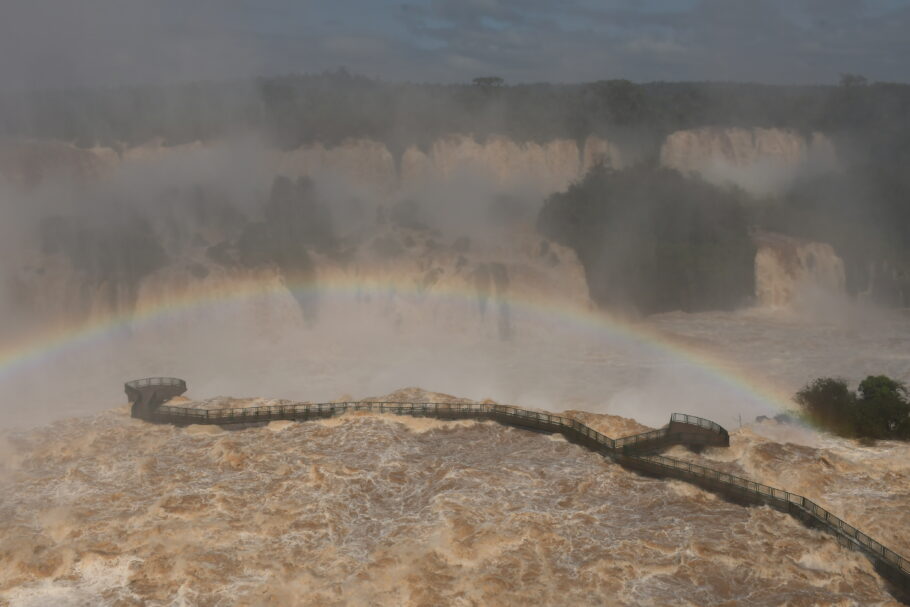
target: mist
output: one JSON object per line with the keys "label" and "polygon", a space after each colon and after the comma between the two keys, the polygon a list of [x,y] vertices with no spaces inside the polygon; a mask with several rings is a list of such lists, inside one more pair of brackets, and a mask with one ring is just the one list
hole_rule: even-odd
{"label": "mist", "polygon": [[[906,580],[910,540],[910,417],[910,193],[910,9],[905,1],[869,2],[666,0],[550,3],[501,0],[294,2],[9,0],[0,23],[0,604],[271,604],[892,604],[907,597],[885,580]],[[398,409],[339,406],[324,420],[300,404],[354,401],[507,404],[573,419],[597,432],[526,432],[504,415],[468,419],[460,409]],[[155,377],[183,379],[143,386],[148,402],[128,402],[124,382]],[[619,450],[594,435],[635,438]],[[251,407],[285,407],[250,422]]]}
{"label": "mist", "polygon": [[[815,375],[843,369],[839,339],[880,318],[868,341],[902,323],[893,299],[878,301],[867,274],[852,275],[839,250],[805,240],[824,219],[805,214],[772,239],[756,237],[756,230],[781,229],[776,220],[798,188],[842,169],[851,143],[839,138],[817,153],[819,135],[806,136],[789,129],[732,130],[686,131],[662,139],[650,128],[619,127],[613,140],[603,126],[580,139],[514,140],[514,126],[484,122],[488,136],[454,131],[432,140],[408,138],[409,127],[395,126],[393,142],[349,136],[288,146],[269,129],[246,125],[219,136],[170,145],[162,138],[81,148],[60,139],[8,140],[5,158],[3,307],[8,344],[40,342],[59,331],[68,338],[21,363],[14,347],[1,379],[17,396],[3,402],[8,411],[28,400],[31,413],[15,421],[27,425],[104,409],[122,402],[121,383],[132,376],[171,375],[187,378],[193,395],[259,396],[314,401],[382,395],[408,385],[555,410],[574,408],[630,415],[655,425],[680,408],[719,420],[750,419],[787,406],[787,395]],[[760,331],[779,339],[781,326],[795,351],[822,332],[827,355],[795,372],[753,354],[766,346],[752,334],[748,345],[727,338],[731,333]],[[909,370],[897,344],[845,368],[850,376],[882,368],[903,378]],[[730,365],[710,368],[651,342],[654,331],[696,353],[731,358]],[[736,253],[684,243],[722,239],[714,226],[726,226]],[[587,229],[589,245],[572,229],[556,228],[564,211]],[[654,229],[666,216],[684,229],[682,242]],[[605,209],[604,200],[615,208],[602,233],[589,209]],[[687,258],[654,256],[654,247],[688,247]],[[470,91],[503,108],[510,92]],[[575,195],[587,187],[596,206],[573,209]],[[345,91],[349,75],[315,79]],[[726,379],[729,374],[756,376],[751,386]],[[703,137],[700,147],[673,143],[686,137]],[[624,337],[619,327],[630,322],[640,337]],[[596,178],[617,184],[600,191]],[[682,205],[688,188],[695,207]],[[653,274],[639,271],[646,259]],[[622,268],[634,269],[634,284]]]}
{"label": "mist", "polygon": [[[552,324],[570,326],[572,313],[604,314],[601,324],[643,323],[642,332],[663,321],[653,313],[768,310],[838,330],[855,331],[857,314],[842,311],[861,301],[864,319],[904,303],[902,242],[871,251],[841,228],[861,207],[882,209],[867,216],[862,239],[883,241],[899,210],[887,195],[850,199],[868,178],[854,151],[861,146],[894,149],[860,124],[803,133],[788,118],[777,126],[765,125],[774,111],[764,106],[760,119],[750,97],[771,92],[759,86],[700,87],[718,110],[690,129],[657,120],[671,93],[691,85],[636,85],[623,81],[564,87],[398,86],[340,73],[195,88],[146,88],[155,111],[136,114],[129,132],[109,122],[138,91],[103,91],[94,110],[82,105],[87,93],[48,96],[42,120],[10,120],[4,156],[4,332],[22,343],[56,331],[73,333],[125,317],[116,330],[108,328],[73,361],[50,351],[4,373],[4,380],[27,394],[41,420],[118,403],[120,383],[131,375],[189,375],[201,391],[315,400],[385,393],[408,384],[553,408],[632,411],[644,397],[654,403],[645,415],[656,423],[681,404],[681,382],[694,387],[685,400],[707,416],[758,415],[785,402],[753,402],[747,386],[730,395],[716,389],[724,369],[702,369],[644,342],[632,347],[635,373],[595,371],[617,346],[609,331],[591,327],[592,355],[578,375],[561,364],[579,336],[566,328],[543,344],[529,302],[557,307]],[[738,364],[783,394],[811,376],[781,376],[746,355]],[[63,132],[25,126],[62,124],[59,117],[79,106],[88,111],[71,143]],[[902,88],[869,89],[849,94],[863,103],[881,103],[881,96],[905,95]],[[831,197],[808,188],[833,176],[856,183]],[[193,121],[196,99],[218,97],[220,110],[201,123]],[[838,101],[845,91],[833,86],[810,93]],[[705,350],[730,356],[739,346],[720,343]],[[688,328],[675,328],[665,338],[688,340]],[[886,366],[902,378],[909,370],[891,359]],[[825,113],[804,121],[806,128],[822,127]],[[153,319],[127,320],[141,310],[152,310]],[[606,106],[577,102],[603,94]],[[51,387],[42,377],[52,369],[60,379]],[[542,131],[534,113],[553,116]],[[781,111],[792,102],[788,96],[775,95]],[[255,294],[235,297],[252,282]],[[354,332],[352,318],[370,320]],[[577,111],[572,123],[558,116]]]}

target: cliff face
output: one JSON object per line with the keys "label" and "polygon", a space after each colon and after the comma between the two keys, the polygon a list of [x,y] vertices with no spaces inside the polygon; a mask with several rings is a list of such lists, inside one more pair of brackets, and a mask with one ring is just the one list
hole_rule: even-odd
{"label": "cliff face", "polygon": [[[508,338],[513,331],[509,317],[510,301],[561,301],[565,305],[582,309],[591,306],[584,271],[573,250],[528,234],[496,247],[461,239],[440,239],[429,231],[393,228],[375,230],[343,263],[329,256],[312,254],[312,274],[302,278],[317,285],[362,289],[361,307],[402,328],[430,323],[451,328],[480,327],[491,336]],[[248,308],[245,313],[265,335],[278,334],[285,328],[318,321],[322,304],[319,295],[300,295],[290,290],[300,278],[274,267],[247,268],[220,264],[206,257],[206,247],[190,248],[170,264],[131,281],[111,279],[91,281],[68,260],[59,256],[44,257],[39,272],[22,272],[14,283],[18,301],[40,317],[68,322],[78,319],[99,321],[132,312],[140,303],[150,309],[178,308],[186,301],[229,298],[248,289],[268,292],[268,297],[237,304]],[[758,247],[755,257],[755,303],[769,309],[787,308],[810,296],[843,296],[845,292],[845,270],[843,261],[829,244],[803,241],[780,235],[764,234],[756,238]],[[466,308],[451,308],[445,300],[454,293],[476,303]],[[387,284],[392,290],[375,300],[374,285]]]}
{"label": "cliff face", "polygon": [[618,145],[607,140],[598,137],[590,136],[585,141],[582,157],[581,174],[585,174],[588,170],[597,165],[601,165],[615,169],[620,169],[624,168],[629,164],[625,157],[623,151]]}
{"label": "cliff face", "polygon": [[[212,217],[232,217],[230,213],[209,209],[207,218],[192,220],[192,213],[170,214],[163,208],[155,221],[92,231],[80,223],[64,223],[50,232],[57,247],[34,252],[29,264],[16,273],[14,283],[20,313],[60,324],[105,322],[137,311],[181,309],[180,320],[190,326],[197,321],[194,302],[226,302],[261,335],[280,335],[286,329],[319,323],[327,306],[354,306],[350,314],[405,330],[434,326],[457,330],[479,330],[493,338],[509,339],[514,331],[510,312],[513,301],[551,301],[582,308],[589,306],[584,273],[573,251],[542,239],[530,227],[512,226],[502,239],[449,235],[423,225],[411,225],[396,216],[373,218],[353,237],[337,238],[329,226],[319,232],[326,240],[305,240],[297,219],[309,226],[324,208],[316,200],[313,213],[301,218],[267,208],[261,221],[234,218],[220,226]],[[167,257],[159,258],[155,249],[136,249],[142,237],[161,245]],[[85,235],[94,245],[82,242]]]}
{"label": "cliff face", "polygon": [[32,188],[46,181],[60,179],[78,183],[99,178],[105,169],[117,160],[117,153],[109,148],[80,149],[66,143],[39,141],[0,142],[0,181],[9,185],[22,188]]}
{"label": "cliff face", "polygon": [[[426,150],[410,146],[397,159],[383,143],[370,140],[350,140],[331,148],[318,143],[283,152],[263,148],[257,152],[257,159],[274,173],[356,183],[376,193],[385,194],[469,178],[484,182],[500,190],[515,189],[545,193],[562,190],[597,164],[620,169],[629,164],[622,150],[614,142],[598,137],[588,137],[580,148],[573,140],[559,139],[543,143],[514,141],[500,136],[477,142],[472,136],[455,134],[435,141]],[[833,142],[821,132],[807,136],[785,129],[707,127],[670,133],[660,148],[660,164],[687,174],[696,174],[713,183],[731,183],[762,195],[778,189],[794,178],[798,172],[833,167],[837,161]],[[0,149],[0,177],[15,184],[34,185],[55,176],[96,179],[114,167],[219,147],[197,143],[165,148],[158,141],[120,151],[108,148],[78,149],[68,144],[43,142],[6,143]]]}
{"label": "cliff face", "polygon": [[[580,147],[572,140],[558,139],[543,143],[517,142],[498,136],[480,142],[467,135],[454,134],[437,140],[424,150],[410,145],[397,159],[383,143],[370,140],[350,140],[331,148],[317,143],[284,152],[266,149],[259,150],[256,161],[269,167],[275,174],[304,175],[327,182],[354,184],[375,194],[386,195],[470,179],[500,190],[517,190],[546,194],[564,189],[598,163],[613,168],[623,168],[628,162],[618,145],[600,137],[588,137]],[[713,183],[731,183],[763,195],[781,189],[799,173],[836,166],[834,142],[820,132],[807,136],[783,129],[707,127],[670,133],[660,148],[660,164],[687,174],[696,174]],[[165,148],[158,142],[118,151],[107,148],[84,150],[62,143],[26,142],[6,145],[0,148],[0,174],[14,183],[33,185],[53,175],[91,179],[100,177],[113,167],[218,148],[217,144],[208,146],[198,143]]]}
{"label": "cliff face", "polygon": [[[257,158],[247,158],[247,167],[237,166],[238,170],[249,171],[253,163],[267,165],[274,174],[309,177],[330,182],[354,184],[377,195],[385,195],[469,179],[481,182],[499,190],[520,190],[544,195],[565,188],[597,163],[620,169],[623,165],[623,152],[609,140],[590,136],[580,148],[573,140],[559,139],[543,143],[514,141],[503,137],[493,137],[480,142],[468,135],[454,134],[435,141],[425,150],[410,145],[397,160],[383,143],[371,140],[349,140],[331,148],[317,143],[284,152],[255,145]],[[82,149],[60,142],[18,142],[0,146],[0,177],[15,184],[35,185],[52,176],[75,177],[81,180],[101,179],[115,168],[155,161],[160,162],[192,155],[217,155],[224,145],[195,143],[169,147],[156,140],[143,145],[121,150],[106,148]]]}
{"label": "cliff face", "polygon": [[845,268],[842,260],[830,245],[823,243],[803,241],[777,234],[762,234],[756,237],[758,248],[755,260],[756,294],[757,302],[764,307],[777,308],[791,305],[802,296],[814,293],[825,295],[843,295],[845,291]]}
{"label": "cliff face", "polygon": [[581,169],[578,148],[572,140],[556,140],[542,144],[532,143],[519,144],[508,139],[497,137],[481,143],[465,136],[453,136],[434,142],[426,153],[412,147],[407,149],[402,159],[401,184],[404,188],[420,187],[428,182],[451,182],[467,178],[481,179],[498,188],[533,190],[549,192],[561,189],[578,176]]}
{"label": "cliff face", "polygon": [[899,266],[884,260],[878,260],[869,264],[868,271],[868,281],[865,288],[859,293],[862,298],[884,305],[905,308],[910,306],[910,270],[905,266]]}
{"label": "cliff face", "polygon": [[303,147],[283,154],[279,160],[279,168],[291,174],[305,174],[316,179],[325,178],[351,181],[368,186],[379,193],[412,192],[447,184],[460,184],[466,181],[482,184],[496,191],[518,191],[542,195],[564,189],[598,162],[616,168],[623,166],[622,154],[618,147],[604,139],[593,137],[587,139],[581,150],[574,141],[562,139],[542,143],[530,142],[520,143],[501,137],[492,137],[482,142],[466,135],[452,135],[433,142],[426,150],[409,145],[397,161],[383,144],[367,140],[352,140],[333,148],[325,148],[319,144]]}
{"label": "cliff face", "polygon": [[321,144],[308,145],[278,155],[276,170],[278,174],[307,175],[316,180],[339,181],[351,182],[373,190],[380,194],[387,194],[397,189],[398,181],[395,159],[384,144],[369,140],[353,140],[334,147],[325,147]]}
{"label": "cliff face", "polygon": [[773,193],[784,187],[796,177],[798,173],[834,167],[836,163],[835,149],[831,140],[821,133],[814,133],[808,138],[798,133],[783,129],[707,127],[693,130],[678,131],[668,136],[660,151],[660,164],[687,174],[696,174],[713,183],[720,184],[731,183],[758,195]]}
{"label": "cliff face", "polygon": [[[51,182],[73,184],[88,206],[99,198],[123,200],[125,222],[100,227],[60,224],[45,232],[24,266],[4,272],[5,290],[34,311],[52,317],[102,318],[130,312],[140,299],[164,305],[205,292],[230,291],[233,283],[315,280],[358,281],[380,276],[431,289],[476,293],[482,317],[487,302],[517,296],[551,296],[558,292],[579,305],[589,305],[583,271],[573,252],[535,237],[529,228],[543,197],[566,188],[596,165],[625,168],[623,151],[609,140],[589,136],[581,146],[570,140],[521,143],[497,136],[481,142],[462,134],[439,139],[426,148],[408,147],[396,158],[382,142],[355,139],[330,148],[317,143],[285,152],[248,141],[166,147],[158,141],[127,149],[78,149],[69,144],[41,142],[6,143],[0,149],[0,178],[11,191],[31,192]],[[686,173],[700,173],[708,179],[745,178],[764,166],[793,172],[820,158],[833,158],[833,144],[821,134],[807,139],[795,133],[773,129],[705,129],[675,132],[663,143],[661,162]],[[342,255],[313,251],[292,269],[261,265],[236,263],[244,248],[274,240],[274,232],[253,229],[264,221],[259,204],[275,174],[311,178],[335,232]],[[782,306],[792,301],[799,285],[808,282],[836,291],[843,290],[843,265],[827,244],[764,242],[756,257],[756,297],[761,305]],[[260,310],[260,316],[289,322],[286,301],[278,311]],[[94,215],[93,207],[73,205],[63,215]],[[414,203],[414,218],[402,201]],[[505,323],[495,330],[508,334]]]}
{"label": "cliff face", "polygon": [[[607,142],[591,138],[582,154],[574,141],[520,144],[500,137],[478,142],[468,136],[452,136],[437,141],[424,151],[410,146],[397,160],[381,142],[355,139],[330,148],[317,143],[289,151],[272,150],[254,142],[197,143],[168,147],[157,141],[124,150],[83,150],[61,143],[7,145],[1,178],[25,198],[58,177],[80,185],[81,202],[73,207],[52,209],[55,219],[37,221],[39,236],[24,257],[28,264],[13,271],[14,292],[30,313],[67,322],[107,318],[132,312],[139,304],[164,309],[187,300],[224,297],[244,288],[262,288],[278,294],[285,284],[344,282],[350,284],[384,281],[430,294],[435,290],[474,294],[477,314],[447,320],[454,325],[485,323],[503,338],[511,332],[506,301],[516,297],[542,297],[550,289],[586,306],[584,275],[573,253],[536,237],[531,226],[538,201],[554,190],[566,187],[592,162],[619,163],[619,152]],[[251,312],[266,332],[302,319],[311,323],[318,313],[318,300],[289,290],[286,297],[272,297]],[[404,297],[383,303],[384,314],[396,322],[417,313]],[[262,205],[275,174],[292,177],[276,200]],[[303,237],[315,231],[326,238]]]}

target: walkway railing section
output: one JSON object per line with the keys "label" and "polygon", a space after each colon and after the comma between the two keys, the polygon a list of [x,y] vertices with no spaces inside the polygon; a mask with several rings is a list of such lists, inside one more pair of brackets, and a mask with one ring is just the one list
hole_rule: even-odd
{"label": "walkway railing section", "polygon": [[711,421],[683,414],[673,414],[672,420],[711,430],[714,434],[677,432],[670,434],[666,428],[617,439],[608,437],[573,418],[497,404],[379,401],[359,402],[301,403],[239,408],[207,409],[165,406],[158,407],[154,415],[155,420],[182,423],[251,423],[287,419],[300,420],[329,417],[355,411],[446,418],[457,417],[480,418],[509,418],[516,424],[545,428],[574,435],[600,444],[607,450],[613,451],[637,445],[644,450],[646,443],[664,447],[669,442],[692,442],[706,444],[729,444],[726,430]]}
{"label": "walkway railing section", "polygon": [[795,507],[809,515],[819,523],[845,538],[857,547],[876,558],[880,558],[906,574],[910,574],[910,560],[900,555],[807,498],[803,496],[740,477],[686,461],[658,455],[636,455],[627,457],[638,462],[651,464],[656,468],[660,468],[667,475],[681,478],[702,479],[740,491],[751,494],[765,502],[772,501],[778,506],[786,506],[785,510]]}
{"label": "walkway railing section", "polygon": [[710,420],[703,418],[681,413],[673,413],[671,416],[671,422],[675,422],[698,426],[714,431],[721,434],[727,434],[726,430],[718,424]]}
{"label": "walkway railing section", "polygon": [[[161,406],[153,413],[152,420],[182,424],[223,424],[252,423],[277,420],[301,420],[331,417],[351,411],[357,411],[449,419],[465,418],[494,420],[508,424],[561,433],[569,439],[616,459],[622,465],[699,484],[707,484],[732,495],[746,495],[790,513],[809,517],[827,530],[844,539],[876,561],[888,564],[903,575],[905,584],[910,582],[910,561],[803,496],[679,459],[649,453],[673,444],[706,445],[729,445],[729,434],[719,424],[703,418],[679,413],[671,415],[671,424],[661,429],[616,439],[606,436],[573,418],[497,404],[374,401],[370,402],[308,403],[224,409],[207,409]],[[692,427],[695,431],[669,431],[676,423]],[[139,382],[153,382],[169,378],[150,378]]]}
{"label": "walkway railing section", "polygon": [[152,386],[180,386],[186,389],[186,382],[181,379],[169,377],[156,377],[152,378],[147,378],[126,382],[125,386],[130,388],[137,389]]}

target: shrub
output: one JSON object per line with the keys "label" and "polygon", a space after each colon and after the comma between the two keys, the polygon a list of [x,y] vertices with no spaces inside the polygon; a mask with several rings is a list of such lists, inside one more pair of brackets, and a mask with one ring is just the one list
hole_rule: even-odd
{"label": "shrub", "polygon": [[804,408],[804,412],[811,422],[841,435],[850,436],[854,435],[854,419],[856,404],[856,395],[849,390],[846,380],[837,378],[818,378],[796,393],[795,400]]}

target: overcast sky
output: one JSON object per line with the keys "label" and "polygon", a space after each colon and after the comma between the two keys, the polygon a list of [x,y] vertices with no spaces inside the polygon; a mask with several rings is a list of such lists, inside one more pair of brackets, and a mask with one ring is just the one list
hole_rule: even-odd
{"label": "overcast sky", "polygon": [[576,82],[602,79],[758,81],[772,83],[834,83],[842,72],[860,73],[872,80],[910,82],[910,0],[407,0],[328,0],[321,2],[299,0],[0,0],[0,86],[12,88],[181,81],[323,71],[343,66],[355,73],[395,81],[463,82],[480,75],[498,75],[510,82]]}

